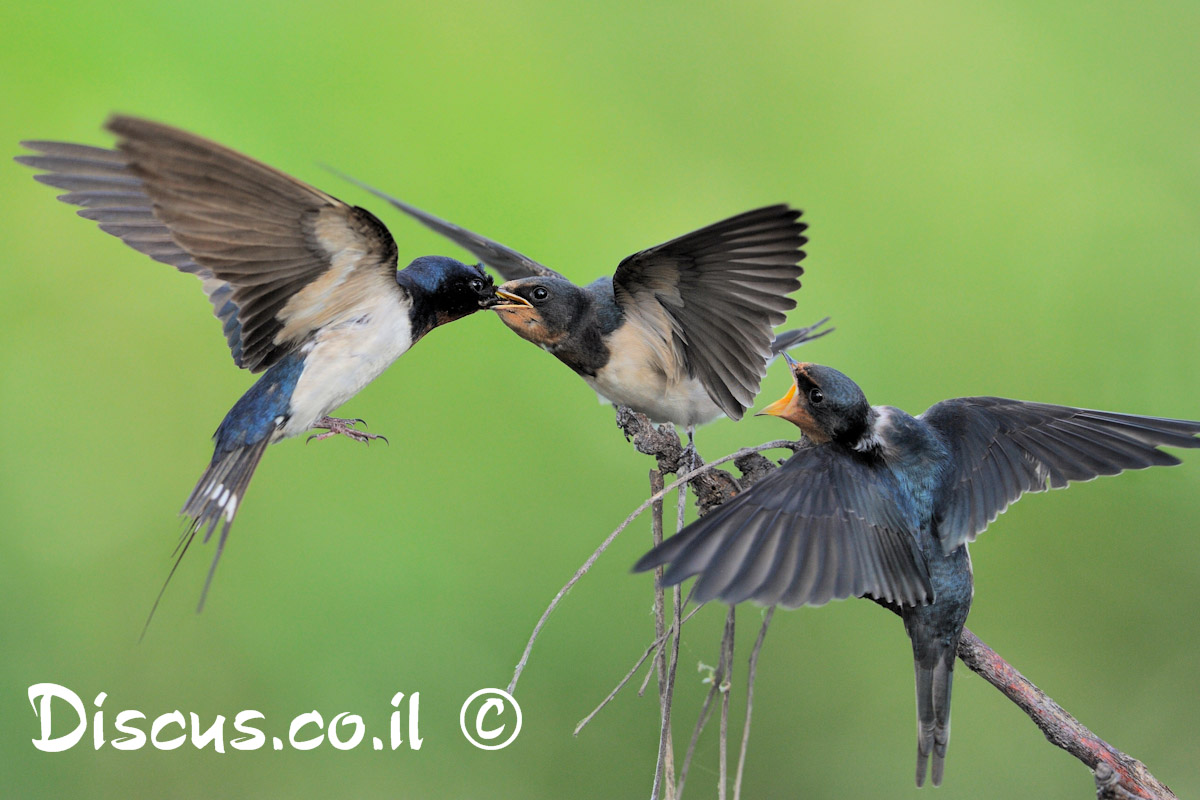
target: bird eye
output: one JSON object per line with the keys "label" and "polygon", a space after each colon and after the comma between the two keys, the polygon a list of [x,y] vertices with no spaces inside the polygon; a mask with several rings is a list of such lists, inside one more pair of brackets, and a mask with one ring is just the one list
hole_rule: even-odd
{"label": "bird eye", "polygon": [[809,400],[812,405],[818,405],[822,403],[824,399],[823,394],[819,388],[814,388],[809,391],[808,396]]}
{"label": "bird eye", "polygon": [[472,291],[476,292],[480,292],[483,288],[483,281],[477,278],[471,280],[469,284]]}
{"label": "bird eye", "polygon": [[544,287],[538,286],[533,289],[531,293],[532,299],[539,301],[545,300],[548,296],[549,292]]}

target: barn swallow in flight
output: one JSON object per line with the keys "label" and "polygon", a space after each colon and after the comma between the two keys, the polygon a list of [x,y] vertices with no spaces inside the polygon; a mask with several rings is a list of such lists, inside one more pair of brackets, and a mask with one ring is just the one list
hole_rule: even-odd
{"label": "barn swallow in flight", "polygon": [[646,554],[633,568],[641,572],[669,563],[662,580],[668,586],[698,574],[693,596],[700,603],[717,597],[731,605],[744,600],[790,608],[854,596],[868,597],[900,614],[913,645],[918,726],[916,784],[923,785],[930,760],[932,785],[940,785],[950,728],[950,695],[956,651],[974,593],[968,544],[1021,495],[1134,469],[1181,463],[1157,446],[1200,448],[1200,422],[1131,415],[988,397],[957,398],[937,403],[916,418],[890,406],[871,406],[858,386],[838,370],[788,359],[795,381],[788,394],[762,411],[799,426],[807,442],[783,467]]}
{"label": "barn swallow in flight", "polygon": [[269,443],[323,428],[317,439],[340,434],[365,443],[378,436],[355,429],[356,421],[327,416],[362,389],[431,329],[496,304],[493,281],[482,269],[440,256],[421,256],[397,272],[397,245],[377,217],[248,157],[184,131],[128,116],[113,116],[106,127],[119,138],[115,149],[46,141],[22,142],[40,154],[17,156],[16,161],[44,171],[35,179],[68,191],[58,199],[83,207],[78,213],[138,251],[200,279],[239,367],[264,374],[234,405],[215,432],[215,454],[180,512],[190,520],[181,540],[180,560],[201,528],[206,542],[219,524],[222,528],[197,610],[202,608],[231,526],[255,468]]}
{"label": "barn swallow in flight", "polygon": [[825,322],[775,335],[773,329],[797,303],[787,296],[799,288],[806,224],[798,220],[802,212],[780,204],[742,213],[625,258],[611,278],[603,277],[584,287],[512,249],[425,212],[353,178],[343,175],[468,251],[499,272],[506,282],[497,289],[502,301],[493,308],[505,324],[523,338],[544,348],[580,375],[601,398],[645,414],[656,422],[671,422],[692,429],[723,414],[737,420],[753,402],[769,361],[778,353],[831,331],[813,332]]}

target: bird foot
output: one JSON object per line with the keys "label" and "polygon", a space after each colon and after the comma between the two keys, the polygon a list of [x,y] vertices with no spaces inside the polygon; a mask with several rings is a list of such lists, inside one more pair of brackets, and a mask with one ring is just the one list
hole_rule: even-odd
{"label": "bird foot", "polygon": [[685,474],[694,470],[700,465],[700,459],[694,443],[690,442],[683,448],[678,462],[679,466],[680,474]]}
{"label": "bird foot", "polygon": [[306,442],[315,440],[320,441],[338,435],[343,435],[355,441],[369,444],[373,440],[379,439],[390,445],[390,441],[384,436],[370,433],[356,429],[354,425],[358,424],[367,425],[363,419],[346,419],[336,418],[325,416],[311,427],[327,429],[325,433],[315,434],[307,438]]}

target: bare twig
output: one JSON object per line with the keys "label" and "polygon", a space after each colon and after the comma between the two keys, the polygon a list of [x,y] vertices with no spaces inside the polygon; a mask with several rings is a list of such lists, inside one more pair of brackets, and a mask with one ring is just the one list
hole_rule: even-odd
{"label": "bare twig", "polygon": [[[663,714],[663,722],[662,743],[664,748],[661,754],[666,778],[666,792],[664,796],[669,800],[677,799],[676,777],[673,744],[671,734],[671,710],[673,699],[673,693],[678,665],[681,641],[682,621],[681,617],[683,604],[681,585],[677,584],[673,587],[672,596],[673,620],[672,652],[665,697],[662,702]],[[683,530],[685,519],[688,484],[684,483],[677,490],[677,511],[676,534]],[[695,466],[697,461],[693,460],[691,466]]]}
{"label": "bare twig", "polygon": [[[652,667],[646,674],[637,692],[638,697],[643,697],[649,684],[650,678],[655,675],[655,671]],[[665,659],[665,654],[662,655]]]}
{"label": "bare twig", "polygon": [[[664,800],[673,800],[676,796],[676,786],[673,751],[671,736],[671,711],[679,654],[679,626],[672,637],[673,644],[665,690],[665,697],[662,701],[662,717],[660,735],[660,747],[659,760],[662,766],[663,784],[667,790],[664,796]],[[676,598],[676,610],[680,602]],[[652,800],[656,800],[657,795],[652,795]],[[674,594],[678,599],[678,588]]]}
{"label": "bare twig", "polygon": [[1120,782],[1120,775],[1105,762],[1100,762],[1094,771],[1094,775],[1098,800],[1137,800],[1138,796],[1125,789]]}
{"label": "bare twig", "polygon": [[[734,608],[728,608],[716,667],[708,667],[701,663],[700,668],[713,670],[708,680],[710,687],[703,703],[690,739],[678,785],[679,798],[682,798],[687,775],[698,740],[709,720],[713,709],[713,701],[719,692],[722,697],[722,717],[720,750],[724,753],[727,728],[728,702],[734,643]],[[718,790],[721,798],[725,797],[726,775],[723,757]]]}
{"label": "bare twig", "polygon": [[744,448],[734,453],[699,467],[684,474],[645,501],[636,509],[609,535],[559,591],[537,622],[517,665],[507,690],[512,695],[527,664],[535,642],[551,614],[569,591],[590,569],[595,562],[622,531],[655,502],[662,499],[667,493],[712,471],[720,464],[771,449],[795,449],[796,443],[789,440],[777,440],[753,447]]}
{"label": "bare twig", "polygon": [[[657,800],[662,787],[664,800],[675,800],[675,785],[670,722],[674,680],[674,660],[670,663],[671,674],[669,675],[665,648],[660,648],[655,659],[655,671],[657,675],[660,704],[660,737],[651,796],[651,800]],[[656,641],[665,638],[664,590],[661,582],[663,567],[655,569],[654,617]],[[663,502],[659,500],[652,505],[652,541],[655,546],[663,542]],[[650,472],[651,495],[658,494],[664,487],[663,473],[657,469]]]}
{"label": "bare twig", "polygon": [[730,695],[735,637],[735,607],[729,606],[722,642],[722,671],[724,676],[721,687],[722,699],[720,722],[718,800],[726,800],[727,776],[727,750]]}
{"label": "bare twig", "polygon": [[[666,641],[673,633],[674,629],[671,629],[645,649],[641,656],[623,678],[596,708],[579,722],[574,731],[574,735],[578,735],[587,724],[610,702],[614,699],[620,691],[632,678],[637,671]],[[689,620],[704,606],[698,606],[690,611],[681,621],[681,625]]]}
{"label": "bare twig", "polygon": [[[687,749],[678,780],[678,796],[682,798],[685,782],[699,737],[711,715],[713,699],[719,690],[723,677],[719,674],[720,666],[714,668],[709,690],[703,703]],[[702,663],[701,668],[705,667]]]}
{"label": "bare twig", "polygon": [[1065,750],[1094,770],[1098,791],[1109,791],[1104,797],[1122,797],[1129,796],[1151,800],[1176,800],[1170,789],[1155,778],[1141,762],[1122,752],[1098,737],[1033,684],[968,629],[964,629],[958,648],[958,656],[967,667],[981,676],[1023,710],[1042,731],[1051,743]]}
{"label": "bare twig", "polygon": [[757,661],[762,648],[767,630],[775,610],[775,605],[766,609],[763,622],[753,650],[749,658],[745,718],[744,722],[733,796],[734,800],[740,800],[740,796],[751,725],[754,689]]}

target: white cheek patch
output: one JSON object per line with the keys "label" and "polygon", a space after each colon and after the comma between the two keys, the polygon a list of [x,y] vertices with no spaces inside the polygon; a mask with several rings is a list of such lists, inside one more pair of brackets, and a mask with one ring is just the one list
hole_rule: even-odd
{"label": "white cheek patch", "polygon": [[855,451],[867,452],[872,450],[886,448],[887,434],[892,425],[891,407],[884,406],[882,407],[873,407],[874,417],[867,432],[854,446]]}

